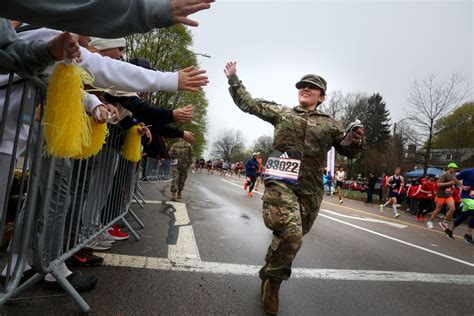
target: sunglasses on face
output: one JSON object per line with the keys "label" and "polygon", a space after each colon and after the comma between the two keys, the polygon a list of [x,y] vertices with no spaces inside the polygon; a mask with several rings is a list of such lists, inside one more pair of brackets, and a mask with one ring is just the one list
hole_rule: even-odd
{"label": "sunglasses on face", "polygon": [[308,83],[302,83],[299,85],[299,89],[303,89],[307,88],[313,90],[315,90],[320,89],[318,87],[312,84]]}

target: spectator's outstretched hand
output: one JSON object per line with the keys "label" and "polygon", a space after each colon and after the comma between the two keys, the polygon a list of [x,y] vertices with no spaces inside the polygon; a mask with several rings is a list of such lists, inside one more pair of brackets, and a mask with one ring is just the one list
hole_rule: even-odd
{"label": "spectator's outstretched hand", "polygon": [[95,122],[99,124],[103,124],[107,122],[108,116],[109,114],[107,110],[107,106],[103,104],[100,105],[93,109],[92,113],[91,113],[93,118]]}
{"label": "spectator's outstretched hand", "polygon": [[191,66],[179,71],[178,76],[178,90],[185,90],[193,92],[197,92],[201,91],[203,86],[206,86],[209,81],[207,76],[205,76],[206,70],[198,70]]}
{"label": "spectator's outstretched hand", "polygon": [[58,60],[69,59],[75,59],[79,62],[81,56],[80,47],[78,41],[80,37],[76,34],[67,32],[63,32],[63,33],[57,36],[49,42],[48,47],[49,52]]}
{"label": "spectator's outstretched hand", "polygon": [[191,122],[193,117],[193,107],[192,105],[188,105],[184,107],[179,109],[173,110],[173,120],[176,122],[185,123],[187,122]]}
{"label": "spectator's outstretched hand", "polygon": [[175,24],[180,23],[190,26],[196,27],[199,25],[197,21],[192,20],[188,18],[188,15],[204,10],[209,9],[211,5],[210,4],[216,0],[171,0],[170,4],[171,6],[171,12],[172,18]]}
{"label": "spectator's outstretched hand", "polygon": [[183,138],[185,141],[191,144],[194,144],[195,142],[196,141],[193,133],[188,131],[184,131]]}
{"label": "spectator's outstretched hand", "polygon": [[224,72],[228,79],[231,75],[235,75],[236,73],[236,66],[237,62],[228,62],[225,67]]}

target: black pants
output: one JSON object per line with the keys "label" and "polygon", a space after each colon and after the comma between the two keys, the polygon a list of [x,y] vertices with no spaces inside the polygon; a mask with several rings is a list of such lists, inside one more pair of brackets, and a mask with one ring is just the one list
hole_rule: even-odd
{"label": "black pants", "polygon": [[420,216],[425,214],[434,210],[434,201],[431,199],[421,199],[419,200],[418,209],[418,214],[416,215]]}
{"label": "black pants", "polygon": [[368,187],[367,190],[367,203],[373,203],[373,188]]}
{"label": "black pants", "polygon": [[256,182],[257,176],[248,176],[248,177],[250,180],[251,181],[246,184],[249,186],[249,192],[253,192],[252,191],[254,188]]}

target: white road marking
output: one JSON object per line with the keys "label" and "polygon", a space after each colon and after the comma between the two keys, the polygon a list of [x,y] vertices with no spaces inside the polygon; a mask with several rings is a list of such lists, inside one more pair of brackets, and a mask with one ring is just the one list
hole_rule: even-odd
{"label": "white road marking", "polygon": [[[241,188],[243,188],[242,185],[239,185],[235,183],[228,181],[224,179],[220,179],[220,180],[235,186]],[[258,194],[263,195],[263,193],[254,190],[253,193],[254,193]]]}
{"label": "white road marking", "polygon": [[[165,204],[170,202],[167,202],[163,203],[163,201],[151,200],[145,200],[145,204]],[[135,200],[131,202],[133,203],[138,203],[135,201]]]}
{"label": "white road marking", "polygon": [[439,252],[434,251],[430,249],[419,246],[412,243],[401,240],[372,230],[350,223],[334,218],[324,214],[319,215],[323,217],[343,224],[357,229],[362,230],[375,235],[394,241],[398,242],[402,244],[416,248],[420,250],[428,252],[445,258],[454,261],[467,265],[474,268],[474,263],[468,262],[464,260],[453,257]]}
{"label": "white road marking", "polygon": [[179,260],[186,260],[191,259],[196,260],[200,260],[199,252],[195,238],[193,228],[190,224],[190,221],[186,207],[184,203],[176,202],[168,202],[173,206],[175,210],[174,214],[175,218],[175,226],[178,226],[179,231],[176,244],[174,245],[172,244],[168,245],[168,253],[169,259],[174,261]]}
{"label": "white road marking", "polygon": [[406,225],[400,224],[382,220],[374,219],[375,218],[363,217],[351,216],[339,213],[325,209],[321,209],[319,210],[336,216],[357,220],[385,224],[394,227],[402,229],[409,227]]}
{"label": "white road marking", "polygon": [[172,244],[168,245],[168,256],[170,260],[175,261],[192,259],[193,260],[200,260],[200,257],[192,226],[180,226],[176,244],[172,246]]}
{"label": "white road marking", "polygon": [[[474,285],[474,275],[431,274],[425,273],[390,271],[362,270],[328,269],[319,269],[293,268],[291,278],[354,281],[417,282]],[[111,266],[122,267],[183,272],[206,273],[224,275],[257,276],[260,266],[251,265],[209,262],[205,262],[198,260],[187,260],[175,261],[163,258],[121,255],[115,254],[100,254],[104,259],[104,264]]]}

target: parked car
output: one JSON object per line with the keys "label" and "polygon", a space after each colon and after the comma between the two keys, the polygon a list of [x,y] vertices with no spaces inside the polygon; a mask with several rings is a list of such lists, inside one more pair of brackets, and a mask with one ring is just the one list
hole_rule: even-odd
{"label": "parked car", "polygon": [[365,192],[367,188],[367,183],[365,182],[353,180],[346,180],[343,185],[343,188],[346,189],[356,191]]}

